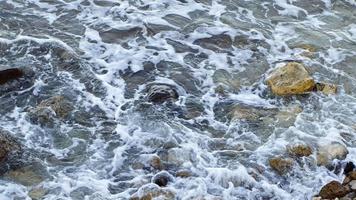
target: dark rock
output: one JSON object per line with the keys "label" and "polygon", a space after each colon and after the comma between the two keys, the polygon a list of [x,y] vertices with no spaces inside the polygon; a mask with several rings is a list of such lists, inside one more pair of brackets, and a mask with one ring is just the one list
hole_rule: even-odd
{"label": "dark rock", "polygon": [[165,171],[163,171],[157,174],[153,177],[152,182],[161,187],[166,187],[169,182],[173,181],[173,179],[172,175],[171,175],[167,172]]}
{"label": "dark rock", "polygon": [[175,26],[180,27],[184,27],[191,22],[191,19],[187,18],[177,14],[169,14],[163,17],[163,19],[167,21],[169,23]]}
{"label": "dark rock", "polygon": [[203,48],[211,50],[217,52],[224,52],[224,50],[229,49],[233,46],[232,45],[233,42],[230,36],[226,34],[222,34],[218,35],[213,35],[213,36],[208,38],[204,38],[198,39],[193,42],[193,44],[201,46]]}
{"label": "dark rock", "polygon": [[342,172],[346,175],[353,171],[355,168],[355,166],[353,162],[348,162],[344,168],[344,172]]}
{"label": "dark rock", "polygon": [[337,181],[331,181],[331,182],[322,187],[320,191],[319,196],[323,198],[324,199],[332,199],[344,197],[348,192],[349,194],[349,190],[340,183]]}
{"label": "dark rock", "polygon": [[12,68],[14,69],[8,69],[0,71],[0,83],[1,85],[9,81],[20,78],[21,77],[23,77],[24,73],[20,69],[16,68]]}
{"label": "dark rock", "polygon": [[27,68],[11,68],[2,70],[3,68],[4,67],[0,67],[0,95],[1,95],[8,92],[26,89],[32,86],[34,82],[34,72],[31,70]]}
{"label": "dark rock", "polygon": [[129,39],[131,38],[135,38],[140,35],[142,35],[142,28],[138,27],[134,27],[126,30],[112,29],[105,31],[99,33],[101,38],[102,38],[102,41],[106,43],[119,43],[124,42]]}
{"label": "dark rock", "polygon": [[150,102],[157,103],[162,103],[168,101],[177,100],[179,96],[177,91],[171,86],[167,84],[156,84],[150,86],[147,93],[147,97]]}
{"label": "dark rock", "polygon": [[188,52],[197,53],[200,51],[198,50],[193,48],[187,45],[177,41],[170,39],[166,39],[167,43],[173,47],[175,49],[176,53],[184,53]]}

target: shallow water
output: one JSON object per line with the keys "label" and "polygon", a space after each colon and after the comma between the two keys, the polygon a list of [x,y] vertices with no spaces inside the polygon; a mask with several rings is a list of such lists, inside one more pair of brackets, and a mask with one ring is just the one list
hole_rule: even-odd
{"label": "shallow water", "polygon": [[[156,154],[162,159],[164,169],[173,175],[180,170],[189,170],[192,175],[188,178],[175,177],[166,187],[174,193],[176,199],[309,199],[319,191],[322,186],[331,180],[342,180],[344,175],[316,165],[316,153],[295,163],[291,172],[284,176],[277,175],[268,165],[268,159],[277,155],[285,155],[286,145],[301,142],[308,144],[315,150],[321,143],[336,142],[344,144],[350,152],[344,161],[335,161],[335,165],[342,165],[356,159],[356,6],[355,0],[305,0],[299,1],[277,0],[163,0],[159,1],[143,0],[108,1],[86,0],[0,0],[0,66],[30,68],[33,72],[33,85],[13,91],[0,90],[0,126],[18,137],[39,165],[41,180],[37,182],[33,177],[29,183],[6,177],[0,178],[0,199],[30,199],[31,190],[41,188],[44,192],[42,199],[86,199],[95,200],[128,199],[142,186],[151,182],[152,177],[160,171],[147,165],[149,158]],[[339,94],[328,96],[318,93],[298,97],[278,98],[271,94],[264,82],[265,73],[289,59],[303,62],[316,80],[338,85]],[[33,122],[29,116],[30,110],[35,107],[43,100],[58,95],[64,96],[75,107],[69,117],[45,126]],[[179,94],[179,100],[172,104],[154,105],[146,101],[146,87],[154,83],[174,84]],[[255,110],[258,120],[230,120],[229,115],[232,104]],[[289,120],[279,111],[294,105],[301,107],[302,111]],[[306,52],[306,46],[314,48]]]}

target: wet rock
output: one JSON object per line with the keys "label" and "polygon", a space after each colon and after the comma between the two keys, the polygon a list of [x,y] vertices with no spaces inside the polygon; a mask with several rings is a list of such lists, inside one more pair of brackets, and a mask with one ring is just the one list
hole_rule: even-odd
{"label": "wet rock", "polygon": [[312,153],[312,148],[310,146],[302,144],[296,144],[298,145],[293,145],[287,146],[287,150],[289,154],[297,157],[306,157],[311,155]]}
{"label": "wet rock", "polygon": [[177,100],[179,96],[178,93],[174,87],[166,84],[156,84],[150,86],[147,93],[147,97],[150,102],[157,103],[163,103],[167,101],[170,101]]}
{"label": "wet rock", "polygon": [[234,77],[232,74],[225,70],[221,69],[217,70],[216,70],[213,75],[213,80],[215,84],[220,84],[218,85],[225,88],[229,91],[234,92],[239,92],[241,85],[240,79],[238,77]]}
{"label": "wet rock", "polygon": [[47,190],[42,187],[37,187],[32,189],[31,189],[28,194],[29,197],[33,200],[40,200],[45,198],[43,197],[47,194]]}
{"label": "wet rock", "polygon": [[0,129],[0,145],[1,143],[0,150],[0,162],[4,162],[9,156],[10,155],[22,151],[22,148],[19,142],[8,132]]}
{"label": "wet rock", "polygon": [[157,156],[155,155],[151,157],[150,160],[150,166],[155,169],[159,169],[158,170],[163,168],[162,165],[160,158]]}
{"label": "wet rock", "polygon": [[9,81],[20,78],[21,76],[22,78],[24,74],[23,71],[17,68],[13,68],[11,69],[1,70],[0,73],[0,85],[4,84]]}
{"label": "wet rock", "polygon": [[189,170],[180,170],[176,172],[175,176],[178,177],[183,178],[187,178],[192,176],[192,172]]}
{"label": "wet rock", "polygon": [[303,110],[301,106],[299,105],[290,105],[288,106],[283,108],[273,117],[274,122],[270,122],[272,123],[279,127],[285,127],[287,128],[293,125],[295,125],[294,124],[299,113],[301,113]]}
{"label": "wet rock", "polygon": [[231,117],[231,120],[240,120],[255,121],[259,121],[266,117],[271,117],[275,115],[277,110],[275,109],[271,109],[260,107],[254,107],[246,105],[241,104],[237,104],[239,105],[234,106],[230,113]]}
{"label": "wet rock", "polygon": [[322,187],[319,193],[319,196],[324,199],[333,199],[343,197],[349,192],[348,188],[344,187],[342,184],[337,181],[331,181],[331,182]]}
{"label": "wet rock", "polygon": [[330,144],[321,146],[319,147],[317,155],[317,164],[320,166],[328,166],[331,164],[332,160],[336,159],[341,160],[345,159],[348,153],[348,151],[346,147],[339,143],[335,142]]}
{"label": "wet rock", "polygon": [[141,155],[137,160],[133,162],[132,167],[133,169],[137,169],[152,168],[157,170],[161,170],[163,167],[160,157],[156,155]]}
{"label": "wet rock", "polygon": [[95,0],[93,1],[95,5],[101,6],[104,7],[108,7],[119,6],[120,4],[116,2],[108,1],[99,0]]}
{"label": "wet rock", "polygon": [[166,39],[167,43],[173,47],[176,53],[184,53],[188,52],[197,53],[200,51],[198,50],[193,48],[187,45],[177,41],[170,39]]}
{"label": "wet rock", "polygon": [[313,79],[303,65],[299,63],[295,62],[290,62],[283,66],[275,69],[273,71],[267,78],[266,81],[272,91],[276,95],[289,95],[304,94],[311,91],[315,87],[315,83]]}
{"label": "wet rock", "polygon": [[6,172],[10,169],[16,168],[22,165],[23,148],[19,141],[8,132],[0,129],[0,175]]}
{"label": "wet rock", "polygon": [[15,170],[11,170],[3,176],[8,179],[12,180],[25,186],[30,186],[37,185],[45,180],[48,175],[45,169],[38,163],[27,166]]}
{"label": "wet rock", "polygon": [[131,200],[147,200],[156,199],[167,200],[171,200],[175,199],[175,195],[176,196],[174,192],[166,188],[160,188],[158,185],[154,184],[149,184],[142,186],[135,194],[134,193],[130,199]]}
{"label": "wet rock", "polygon": [[337,86],[332,84],[324,83],[316,83],[315,88],[315,90],[321,92],[326,95],[336,94],[337,92]]}
{"label": "wet rock", "polygon": [[165,20],[169,23],[175,26],[183,28],[184,27],[191,22],[191,19],[187,18],[177,14],[169,14],[163,17],[164,21]]}
{"label": "wet rock", "polygon": [[280,174],[281,175],[288,173],[291,169],[293,164],[293,161],[291,159],[278,157],[274,157],[274,158],[269,159],[269,164],[273,170],[274,170]]}
{"label": "wet rock", "polygon": [[70,193],[70,196],[72,200],[80,200],[84,199],[88,196],[89,196],[95,192],[91,189],[87,187],[81,186],[83,187],[80,187],[74,190]]}
{"label": "wet rock", "polygon": [[150,23],[146,24],[145,24],[147,31],[148,36],[152,36],[164,31],[175,31],[176,29],[170,26],[163,25],[159,24],[155,24]]}
{"label": "wet rock", "polygon": [[134,27],[126,30],[112,29],[105,31],[99,33],[100,37],[101,37],[103,42],[108,43],[121,43],[126,41],[132,38],[135,38],[141,35],[142,35],[142,28],[138,27]]}
{"label": "wet rock", "polygon": [[49,107],[50,108],[55,112],[56,116],[61,117],[59,118],[64,118],[69,115],[69,113],[73,110],[73,106],[72,105],[65,97],[61,96],[55,96],[41,102],[38,107],[41,108]]}
{"label": "wet rock", "polygon": [[217,35],[214,35],[208,38],[204,38],[198,39],[193,42],[193,44],[201,46],[203,48],[211,50],[217,52],[225,52],[224,50],[233,48],[232,47],[232,40],[230,36],[226,34],[221,34]]}
{"label": "wet rock", "polygon": [[157,174],[152,178],[152,182],[161,187],[163,187],[167,186],[168,183],[174,180],[173,176],[167,172],[165,171],[163,171]]}
{"label": "wet rock", "polygon": [[349,184],[350,182],[356,180],[356,171],[351,171],[353,172],[349,172],[346,176],[342,184],[345,185]]}
{"label": "wet rock", "polygon": [[34,82],[34,72],[31,70],[27,68],[9,68],[1,66],[0,67],[0,95],[1,95],[8,92],[26,89],[32,86]]}
{"label": "wet rock", "polygon": [[344,172],[343,172],[346,176],[348,174],[354,170],[356,166],[352,163],[354,162],[349,162],[345,165],[344,170]]}

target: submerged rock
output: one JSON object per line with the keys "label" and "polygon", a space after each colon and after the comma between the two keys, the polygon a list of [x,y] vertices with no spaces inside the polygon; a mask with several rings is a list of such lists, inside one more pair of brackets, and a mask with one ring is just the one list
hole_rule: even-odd
{"label": "submerged rock", "polygon": [[232,40],[230,36],[226,34],[221,34],[217,35],[214,35],[208,38],[204,38],[198,39],[193,42],[193,44],[201,46],[203,48],[211,50],[217,52],[221,52],[224,50],[232,48],[233,41]]}
{"label": "submerged rock", "polygon": [[43,167],[43,166],[37,163],[33,163],[33,164],[17,169],[12,170],[5,174],[4,177],[26,186],[30,186],[37,185],[45,180],[48,175],[46,170]]}
{"label": "submerged rock", "polygon": [[28,194],[29,197],[33,200],[40,200],[45,198],[43,197],[47,194],[47,190],[42,187],[37,187],[32,189],[31,189]]}
{"label": "submerged rock", "polygon": [[168,183],[174,180],[173,176],[167,172],[165,171],[163,171],[157,174],[152,178],[152,182],[161,187],[163,187],[167,186]]}
{"label": "submerged rock", "polygon": [[0,129],[0,145],[1,143],[0,150],[0,162],[2,162],[6,160],[10,154],[18,152],[22,150],[20,143],[13,137],[11,136],[9,132],[5,131],[4,131]]}
{"label": "submerged rock", "polygon": [[72,104],[62,96],[55,96],[50,98],[43,101],[35,108],[30,109],[28,114],[30,119],[33,123],[39,123],[37,124],[52,126],[55,120],[55,118],[66,118],[74,108]]}
{"label": "submerged rock", "polygon": [[49,107],[57,114],[55,115],[61,118],[65,118],[73,109],[73,107],[72,105],[65,97],[61,96],[55,96],[41,102],[38,107]]}
{"label": "submerged rock", "polygon": [[272,91],[276,95],[287,95],[304,94],[308,92],[312,91],[315,86],[315,82],[303,65],[299,63],[295,62],[290,62],[283,66],[277,68],[267,77],[266,81]]}
{"label": "submerged rock", "polygon": [[0,175],[6,172],[10,169],[19,167],[21,165],[22,161],[23,148],[19,141],[8,132],[0,129]]}
{"label": "submerged rock", "polygon": [[335,142],[327,145],[320,146],[318,150],[317,157],[317,164],[320,166],[329,166],[334,159],[342,160],[345,159],[348,153],[348,152],[347,148],[343,145],[339,143]]}
{"label": "submerged rock", "polygon": [[274,157],[274,158],[269,159],[269,164],[273,170],[274,170],[280,174],[281,175],[285,174],[291,170],[293,163],[293,161],[291,159],[278,157]]}
{"label": "submerged rock", "polygon": [[287,146],[287,150],[289,154],[297,157],[306,157],[311,155],[312,153],[312,148],[310,146],[302,144],[297,144],[299,145],[295,145]]}
{"label": "submerged rock", "polygon": [[178,93],[174,87],[170,85],[166,84],[156,84],[150,86],[147,93],[147,97],[150,102],[157,103],[163,103],[167,101],[172,101],[177,100],[179,96]]}
{"label": "submerged rock", "polygon": [[316,83],[315,88],[315,90],[321,92],[326,95],[336,94],[337,92],[337,86],[333,84],[323,83]]}
{"label": "submerged rock", "polygon": [[34,82],[34,72],[31,70],[27,68],[7,68],[0,66],[0,95],[4,93],[16,90],[22,90],[28,88],[32,86]]}
{"label": "submerged rock", "polygon": [[348,192],[349,194],[349,190],[348,188],[343,186],[342,184],[337,181],[331,181],[331,182],[322,187],[319,193],[319,196],[324,199],[332,199],[344,197]]}
{"label": "submerged rock", "polygon": [[149,200],[154,199],[167,200],[171,200],[175,199],[175,195],[176,196],[174,192],[166,188],[160,188],[158,185],[154,184],[149,184],[142,186],[135,194],[134,193],[130,199],[131,200]]}

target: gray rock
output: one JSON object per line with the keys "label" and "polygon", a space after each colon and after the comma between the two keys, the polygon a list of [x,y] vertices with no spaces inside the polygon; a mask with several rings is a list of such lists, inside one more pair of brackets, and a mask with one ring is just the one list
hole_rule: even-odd
{"label": "gray rock", "polygon": [[233,42],[230,36],[226,34],[221,34],[217,35],[214,35],[208,38],[204,38],[198,39],[193,42],[193,44],[201,46],[203,48],[211,50],[217,52],[226,52],[223,50],[227,50],[231,48]]}
{"label": "gray rock", "polygon": [[23,153],[23,148],[19,141],[14,137],[8,131],[2,130],[0,128],[0,145],[1,143],[0,150],[0,175],[12,168],[15,168],[21,165],[21,160]]}
{"label": "gray rock", "polygon": [[102,39],[103,42],[108,43],[119,43],[127,41],[128,39],[135,38],[140,35],[142,35],[142,28],[138,27],[132,27],[134,28],[126,29],[127,30],[112,29],[105,31],[100,32],[99,34]]}

